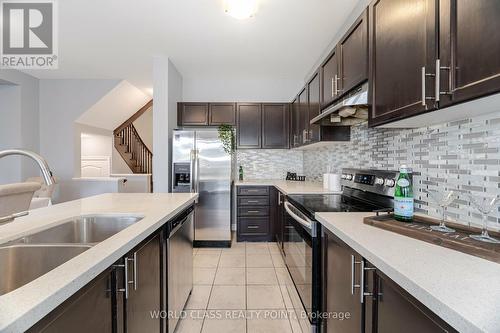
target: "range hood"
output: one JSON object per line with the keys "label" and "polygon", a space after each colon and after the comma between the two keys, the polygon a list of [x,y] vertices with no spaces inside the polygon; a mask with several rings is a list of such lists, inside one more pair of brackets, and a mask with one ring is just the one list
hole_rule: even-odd
{"label": "range hood", "polygon": [[344,98],[324,110],[316,117],[311,120],[309,124],[314,124],[326,126],[349,126],[365,122],[368,118],[368,84],[366,81],[363,85],[356,89]]}

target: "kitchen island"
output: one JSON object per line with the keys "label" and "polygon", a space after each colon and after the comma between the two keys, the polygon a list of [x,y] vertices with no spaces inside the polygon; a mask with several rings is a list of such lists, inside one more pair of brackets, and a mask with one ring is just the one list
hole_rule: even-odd
{"label": "kitchen island", "polygon": [[[365,217],[373,216],[373,213],[316,213],[315,217],[322,225],[368,263],[390,279],[439,317],[459,332],[500,332],[500,265],[494,262],[435,245],[374,227],[363,223]],[[393,319],[403,314],[394,313]]]}
{"label": "kitchen island", "polygon": [[0,245],[19,238],[57,225],[77,216],[97,214],[115,214],[137,216],[142,217],[139,221],[108,238],[96,244],[89,249],[27,284],[0,296],[0,332],[20,332],[28,329],[110,267],[153,234],[168,221],[191,206],[197,198],[197,194],[130,194],[129,193],[100,195],[64,203],[32,211],[28,216],[17,219],[11,223],[0,226]]}

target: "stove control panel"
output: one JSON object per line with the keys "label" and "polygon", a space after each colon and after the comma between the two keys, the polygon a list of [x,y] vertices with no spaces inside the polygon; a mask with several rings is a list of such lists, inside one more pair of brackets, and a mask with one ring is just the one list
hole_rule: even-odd
{"label": "stove control panel", "polygon": [[398,171],[379,170],[369,169],[355,169],[347,168],[342,170],[341,183],[344,186],[361,190],[367,192],[389,196],[394,196],[394,189],[396,180],[398,176]]}

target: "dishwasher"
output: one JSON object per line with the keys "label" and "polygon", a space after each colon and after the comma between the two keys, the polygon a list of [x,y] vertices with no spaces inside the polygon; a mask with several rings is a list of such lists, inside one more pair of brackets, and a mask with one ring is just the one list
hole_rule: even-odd
{"label": "dishwasher", "polygon": [[167,251],[167,306],[169,314],[168,319],[168,332],[173,333],[193,288],[193,249],[194,227],[194,207],[191,206],[171,221],[168,226]]}

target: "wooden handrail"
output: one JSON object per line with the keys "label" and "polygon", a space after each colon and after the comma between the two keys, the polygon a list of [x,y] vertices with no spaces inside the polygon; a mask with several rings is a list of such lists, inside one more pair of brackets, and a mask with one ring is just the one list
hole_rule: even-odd
{"label": "wooden handrail", "polygon": [[153,104],[153,100],[151,100],[147,103],[133,115],[123,123],[114,130],[113,133],[115,135],[125,128],[131,124],[138,118],[148,110]]}

